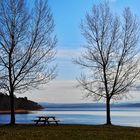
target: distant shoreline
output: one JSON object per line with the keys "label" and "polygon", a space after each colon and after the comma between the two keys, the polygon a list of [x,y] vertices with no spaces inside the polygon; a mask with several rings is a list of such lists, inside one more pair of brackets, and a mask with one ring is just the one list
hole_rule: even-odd
{"label": "distant shoreline", "polygon": [[[33,110],[27,110],[21,109],[17,109],[16,111],[15,109],[15,114],[27,114],[31,112],[32,111],[37,111],[41,109]],[[0,114],[10,114],[12,112],[9,110],[0,110]]]}

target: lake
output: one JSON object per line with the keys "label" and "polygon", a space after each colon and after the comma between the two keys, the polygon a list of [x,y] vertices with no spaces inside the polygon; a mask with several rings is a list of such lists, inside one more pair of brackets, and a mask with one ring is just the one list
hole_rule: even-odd
{"label": "lake", "polygon": [[[100,124],[104,124],[106,119],[105,109],[104,107],[96,108],[79,108],[81,107],[76,108],[72,107],[73,108],[68,107],[64,107],[60,106],[62,107],[47,107],[40,111],[31,111],[30,113],[26,114],[16,114],[16,123],[33,123],[32,120],[33,120],[37,117],[35,116],[46,115],[52,115],[56,116],[57,120],[58,118],[62,124]],[[129,126],[133,126],[140,127],[140,108],[138,107],[113,107],[111,110],[111,115],[112,123],[115,125]],[[8,114],[0,114],[0,123],[9,123],[10,119],[10,115]]]}

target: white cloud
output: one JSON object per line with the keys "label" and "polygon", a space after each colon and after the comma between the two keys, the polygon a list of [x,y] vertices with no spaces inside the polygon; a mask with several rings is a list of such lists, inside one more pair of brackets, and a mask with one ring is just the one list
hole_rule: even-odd
{"label": "white cloud", "polygon": [[[55,80],[51,82],[48,85],[44,86],[44,88],[37,90],[28,91],[27,93],[23,94],[22,95],[24,97],[26,96],[31,100],[39,102],[43,102],[60,103],[69,103],[84,102],[84,100],[82,100],[83,96],[82,91],[80,89],[76,88],[77,83],[78,84],[76,80]],[[18,95],[19,96],[21,97],[21,95]]]}
{"label": "white cloud", "polygon": [[80,56],[80,55],[83,50],[83,48],[72,49],[68,49],[64,48],[66,49],[59,49],[56,55],[56,58],[71,59],[69,58],[73,59],[71,58],[75,58],[79,56]]}
{"label": "white cloud", "polygon": [[[74,103],[87,102],[91,102],[91,100],[89,100],[83,99],[84,94],[82,92],[79,88],[76,88],[76,87],[78,83],[76,80],[55,80],[51,82],[43,88],[42,89],[29,91],[24,94],[17,95],[17,97],[28,97],[28,99],[38,102],[42,102],[59,103]],[[120,102],[126,102],[124,101],[131,102],[139,102],[140,96],[139,91],[130,91],[129,94],[130,94],[130,98],[126,99],[124,99]]]}

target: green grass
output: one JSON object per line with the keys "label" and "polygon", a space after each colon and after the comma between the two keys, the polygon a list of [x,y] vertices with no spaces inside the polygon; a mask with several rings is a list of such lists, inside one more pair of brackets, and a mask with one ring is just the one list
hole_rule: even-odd
{"label": "green grass", "polygon": [[96,125],[58,125],[60,126],[53,125],[49,126],[45,125],[46,126],[42,125],[37,126],[35,125],[17,125],[13,126],[5,125],[0,125],[0,140],[140,140],[140,128],[128,127],[116,126]]}

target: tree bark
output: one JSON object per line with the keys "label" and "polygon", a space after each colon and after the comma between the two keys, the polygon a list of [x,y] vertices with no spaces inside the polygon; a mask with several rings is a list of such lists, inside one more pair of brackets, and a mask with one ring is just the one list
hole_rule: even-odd
{"label": "tree bark", "polygon": [[107,98],[106,101],[106,123],[107,125],[111,125],[111,121],[110,110],[110,99]]}
{"label": "tree bark", "polygon": [[11,113],[11,117],[10,124],[15,124],[15,113],[14,100],[14,95],[12,91],[10,94],[10,105]]}

